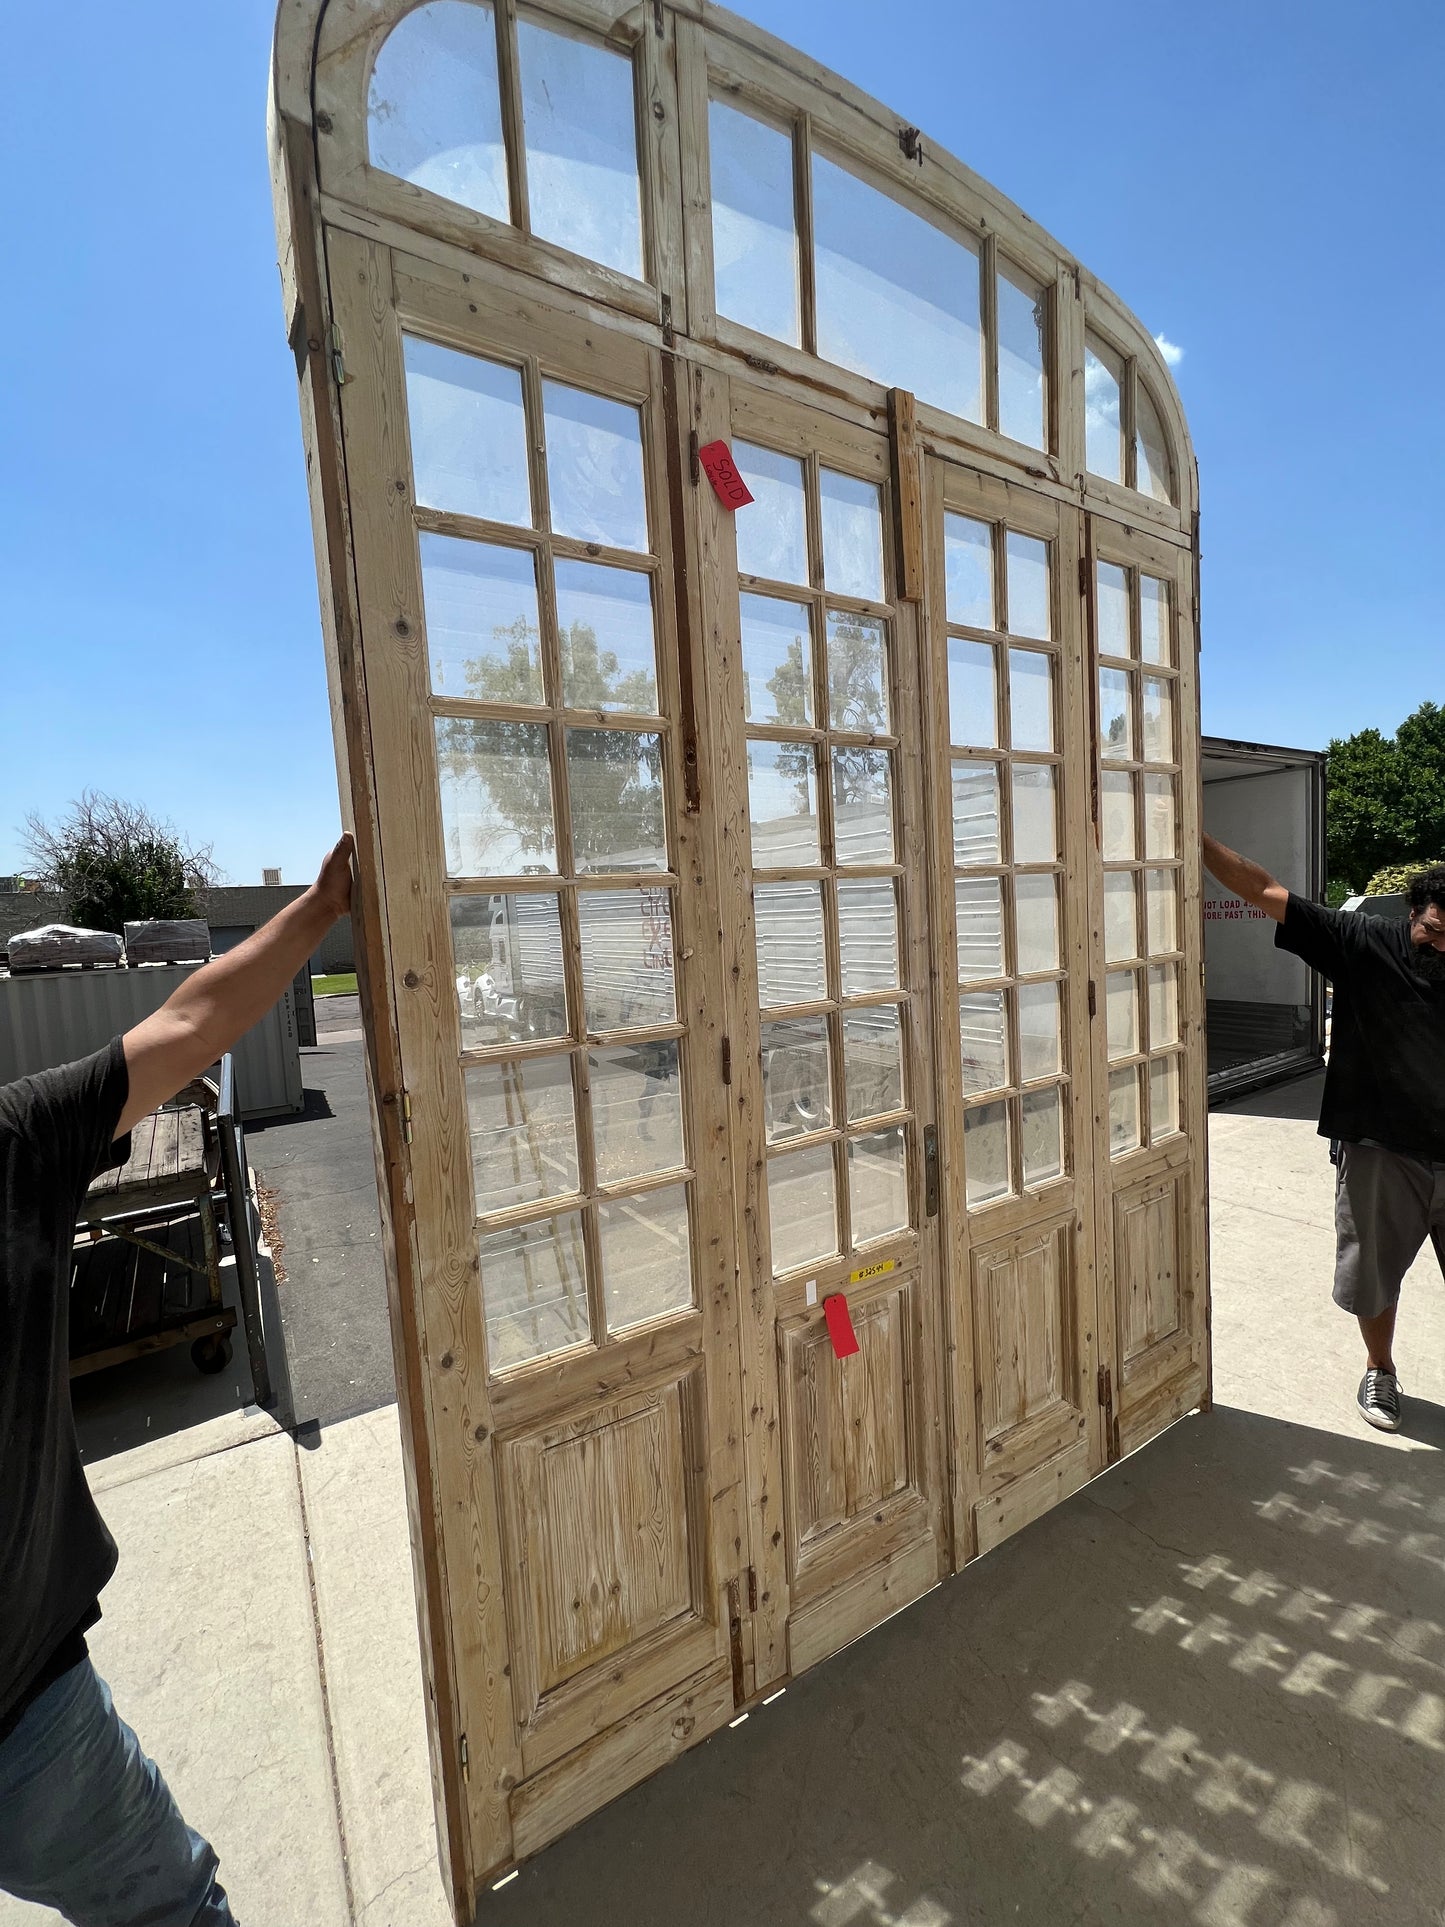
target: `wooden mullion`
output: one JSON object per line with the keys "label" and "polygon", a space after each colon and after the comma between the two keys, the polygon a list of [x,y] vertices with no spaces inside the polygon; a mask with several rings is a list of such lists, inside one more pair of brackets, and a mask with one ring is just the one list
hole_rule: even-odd
{"label": "wooden mullion", "polygon": [[981,367],[981,381],[984,400],[984,421],[987,427],[996,433],[1000,432],[999,409],[999,345],[997,284],[998,258],[996,241],[991,233],[984,238],[979,251]]}
{"label": "wooden mullion", "polygon": [[442,510],[416,503],[411,510],[418,532],[438,534],[505,547],[538,550],[544,541],[537,528],[513,523],[505,523],[450,510]]}
{"label": "wooden mullion", "polygon": [[811,163],[812,137],[811,116],[805,111],[792,117],[794,189],[794,208],[798,253],[801,332],[803,351],[811,356],[817,353],[816,285]]}
{"label": "wooden mullion", "polygon": [[494,0],[498,50],[499,89],[513,226],[530,235],[531,224],[525,153],[525,139],[519,56],[516,33],[517,0]]}

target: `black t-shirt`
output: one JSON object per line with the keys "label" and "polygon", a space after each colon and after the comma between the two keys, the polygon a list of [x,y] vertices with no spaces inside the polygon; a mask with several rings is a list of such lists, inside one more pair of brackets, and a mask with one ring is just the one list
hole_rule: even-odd
{"label": "black t-shirt", "polygon": [[1290,894],[1284,922],[1277,928],[1274,942],[1329,978],[1334,988],[1331,1048],[1319,1125],[1321,1135],[1353,1143],[1366,1140],[1390,1150],[1423,1159],[1445,1160],[1445,983],[1424,978],[1412,963],[1414,951],[1407,922],[1332,909]]}
{"label": "black t-shirt", "polygon": [[90,1496],[76,1438],[69,1393],[69,1291],[73,1235],[86,1189],[99,1170],[124,1162],[130,1139],[113,1140],[129,1092],[121,1039],[77,1062],[0,1087],[0,1735],[10,1728],[41,1686],[57,1675],[56,1660],[84,1656],[83,1629],[97,1618],[96,1598],[115,1570],[117,1550]]}

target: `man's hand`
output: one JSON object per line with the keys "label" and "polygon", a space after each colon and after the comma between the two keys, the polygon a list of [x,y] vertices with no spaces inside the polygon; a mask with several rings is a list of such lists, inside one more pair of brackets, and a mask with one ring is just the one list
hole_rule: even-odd
{"label": "man's hand", "polygon": [[1205,832],[1202,838],[1204,867],[1222,884],[1252,906],[1261,909],[1276,922],[1284,923],[1290,893],[1261,866],[1229,849]]}
{"label": "man's hand", "polygon": [[352,869],[354,846],[353,836],[349,832],[342,835],[324,861],[313,888],[320,902],[331,909],[333,921],[351,910],[353,888]]}

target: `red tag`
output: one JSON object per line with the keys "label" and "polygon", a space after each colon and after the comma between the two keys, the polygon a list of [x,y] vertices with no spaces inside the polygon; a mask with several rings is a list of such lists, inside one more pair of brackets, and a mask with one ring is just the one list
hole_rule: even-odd
{"label": "red tag", "polygon": [[860,1348],[851,1319],[846,1296],[840,1293],[827,1296],[822,1303],[828,1330],[835,1354],[840,1359],[858,1352]]}
{"label": "red tag", "polygon": [[725,508],[734,511],[753,502],[754,498],[737,470],[726,441],[717,440],[699,449],[699,459],[717,496]]}

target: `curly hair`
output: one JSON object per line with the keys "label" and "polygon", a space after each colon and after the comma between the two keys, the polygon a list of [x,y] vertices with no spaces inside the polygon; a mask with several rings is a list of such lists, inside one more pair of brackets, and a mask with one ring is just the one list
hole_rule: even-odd
{"label": "curly hair", "polygon": [[1423,912],[1431,903],[1445,912],[1445,864],[1437,864],[1416,872],[1409,880],[1406,891],[1408,906],[1412,912]]}

